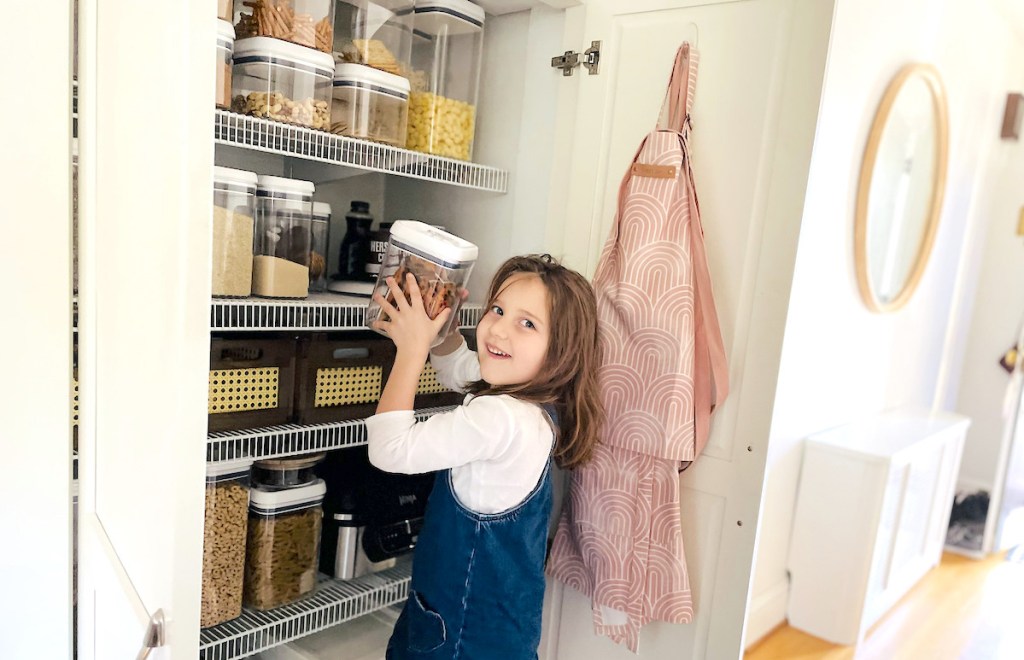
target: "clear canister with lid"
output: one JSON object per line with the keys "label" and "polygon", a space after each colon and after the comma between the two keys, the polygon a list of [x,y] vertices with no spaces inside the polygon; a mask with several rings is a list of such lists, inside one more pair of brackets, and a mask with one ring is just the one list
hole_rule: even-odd
{"label": "clear canister with lid", "polygon": [[409,81],[405,78],[363,65],[342,63],[336,65],[333,84],[333,95],[331,115],[331,132],[352,137],[381,142],[404,148],[406,142],[409,88]]}
{"label": "clear canister with lid", "polygon": [[334,44],[335,57],[338,61],[366,65],[393,74],[406,76],[410,58],[415,0],[338,0],[336,6]]}
{"label": "clear canister with lid", "polygon": [[407,148],[441,156],[464,160],[472,159],[485,14],[483,9],[467,0],[432,0],[416,4],[415,12],[410,80],[411,85]]}
{"label": "clear canister with lid", "polygon": [[203,546],[202,590],[200,626],[208,628],[241,615],[245,562],[250,486],[250,460],[222,462],[207,465]]}
{"label": "clear canister with lid", "polygon": [[253,295],[274,298],[306,298],[308,291],[312,228],[312,199],[314,184],[310,182],[260,174],[257,185],[252,288]]}
{"label": "clear canister with lid", "polygon": [[218,20],[217,33],[216,76],[216,98],[215,103],[218,108],[227,109],[231,107],[231,97],[232,60],[235,37],[234,29],[230,22],[223,20]]}
{"label": "clear canister with lid", "polygon": [[235,0],[235,27],[238,38],[265,37],[282,40],[326,53],[332,53],[334,38],[334,0]]}
{"label": "clear canister with lid", "polygon": [[219,297],[245,297],[251,295],[253,257],[253,240],[255,197],[257,186],[257,174],[248,171],[222,167],[214,167],[214,201],[212,231],[212,295]]}
{"label": "clear canister with lid", "polygon": [[[393,222],[388,243],[374,291],[395,304],[385,279],[392,276],[407,295],[420,295],[427,315],[432,319],[448,307],[452,310],[449,318],[430,345],[435,346],[443,340],[452,324],[458,324],[458,311],[463,299],[463,292],[478,254],[477,246],[449,233],[417,221],[402,220]],[[371,299],[366,312],[367,324],[372,328],[375,320],[389,320],[378,303]],[[417,290],[409,291],[406,275],[410,273],[415,276]]]}
{"label": "clear canister with lid", "polygon": [[330,126],[330,107],[334,62],[331,55],[267,37],[237,38],[234,44],[231,111],[239,113],[317,129],[328,130]]}
{"label": "clear canister with lid", "polygon": [[313,591],[316,581],[322,523],[322,504],[326,490],[324,482],[318,479],[312,483],[295,488],[271,489],[259,486],[252,488],[250,498],[244,588],[244,604],[260,610],[270,609],[292,602]]}
{"label": "clear canister with lid", "polygon": [[318,479],[313,468],[325,458],[326,454],[322,452],[301,456],[257,461],[252,468],[252,478],[254,485],[267,489],[278,489],[293,488],[314,483]]}
{"label": "clear canister with lid", "polygon": [[332,210],[329,204],[321,202],[313,202],[312,207],[311,238],[311,247],[309,267],[309,292],[322,292],[327,290],[327,264],[326,257],[329,246],[329,229]]}

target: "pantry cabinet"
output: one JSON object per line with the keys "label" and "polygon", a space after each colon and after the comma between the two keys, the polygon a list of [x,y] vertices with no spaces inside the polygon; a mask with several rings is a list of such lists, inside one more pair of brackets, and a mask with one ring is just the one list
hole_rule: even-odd
{"label": "pantry cabinet", "polygon": [[[469,288],[476,311],[495,266],[513,253],[548,252],[591,276],[614,214],[619,179],[644,133],[655,123],[675,51],[685,38],[702,54],[693,120],[694,162],[716,299],[730,362],[732,394],[716,414],[705,454],[681,476],[684,537],[697,614],[691,625],[650,624],[640,636],[642,657],[739,657],[776,377],[832,15],[832,2],[813,0],[625,0],[479,2],[488,11],[473,163],[450,162],[214,110],[216,32],[213,0],[183,0],[155,15],[150,5],[124,0],[84,0],[81,11],[80,282],[78,313],[82,462],[79,659],[136,657],[152,615],[164,615],[162,644],[149,658],[239,657],[314,631],[404,597],[401,568],[353,585],[324,583],[313,610],[256,635],[242,622],[221,641],[200,635],[199,620],[205,464],[260,449],[274,456],[361,443],[361,422],[292,431],[208,434],[206,409],[210,330],[333,329],[359,326],[361,309],[317,298],[294,303],[211,302],[210,199],[214,164],[315,181],[318,200],[331,202],[339,218],[346,199],[369,199],[379,219],[412,218],[436,221],[481,247]],[[593,634],[589,602],[579,594],[552,583],[547,592],[541,658],[610,660],[633,657],[629,651]],[[579,66],[569,77],[551,66],[552,56],[600,48],[596,76]]]}

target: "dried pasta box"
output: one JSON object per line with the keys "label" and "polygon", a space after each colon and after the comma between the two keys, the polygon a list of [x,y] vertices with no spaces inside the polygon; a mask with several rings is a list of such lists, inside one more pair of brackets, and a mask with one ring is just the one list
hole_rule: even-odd
{"label": "dried pasta box", "polygon": [[293,411],[296,342],[293,338],[261,339],[229,339],[213,338],[211,345],[208,408],[208,427],[211,432],[271,426],[290,422]]}
{"label": "dried pasta box", "polygon": [[321,423],[358,419],[373,415],[395,357],[395,350],[392,341],[372,335],[364,339],[331,339],[324,335],[316,335],[300,342],[296,391],[296,416],[299,423]]}

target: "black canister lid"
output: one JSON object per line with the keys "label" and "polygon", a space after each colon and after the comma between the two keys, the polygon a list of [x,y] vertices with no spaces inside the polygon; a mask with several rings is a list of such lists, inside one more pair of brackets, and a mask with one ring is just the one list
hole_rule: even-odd
{"label": "black canister lid", "polygon": [[362,201],[352,201],[351,204],[350,212],[361,213],[368,213],[370,205],[368,202]]}

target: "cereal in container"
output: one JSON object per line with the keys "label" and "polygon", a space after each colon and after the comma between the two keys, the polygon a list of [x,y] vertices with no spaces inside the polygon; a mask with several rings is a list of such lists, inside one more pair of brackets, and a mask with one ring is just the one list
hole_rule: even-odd
{"label": "cereal in container", "polygon": [[334,46],[335,59],[340,63],[349,63],[365,65],[392,74],[407,76],[411,49],[415,0],[337,0],[335,17]]}
{"label": "cereal in container", "polygon": [[210,463],[207,468],[206,483],[200,623],[200,627],[208,627],[236,618],[241,614],[249,503],[251,460]]}
{"label": "cereal in container", "polygon": [[[435,346],[443,340],[452,324],[458,324],[458,311],[463,299],[463,292],[478,254],[477,246],[454,235],[418,221],[400,220],[393,223],[383,262],[379,271],[374,291],[393,301],[386,282],[386,277],[393,277],[404,292],[408,286],[406,275],[410,273],[416,277],[416,292],[405,291],[407,296],[413,293],[420,296],[428,316],[433,319],[446,308],[452,308],[451,315],[431,345]],[[366,319],[369,326],[376,320],[387,320],[387,316],[376,301],[371,300],[367,308]]]}
{"label": "cereal in container", "polygon": [[411,87],[406,148],[461,160],[472,160],[477,106],[478,87],[481,64],[485,15],[483,9],[467,0],[433,0],[417,4],[415,11],[410,80]]}

